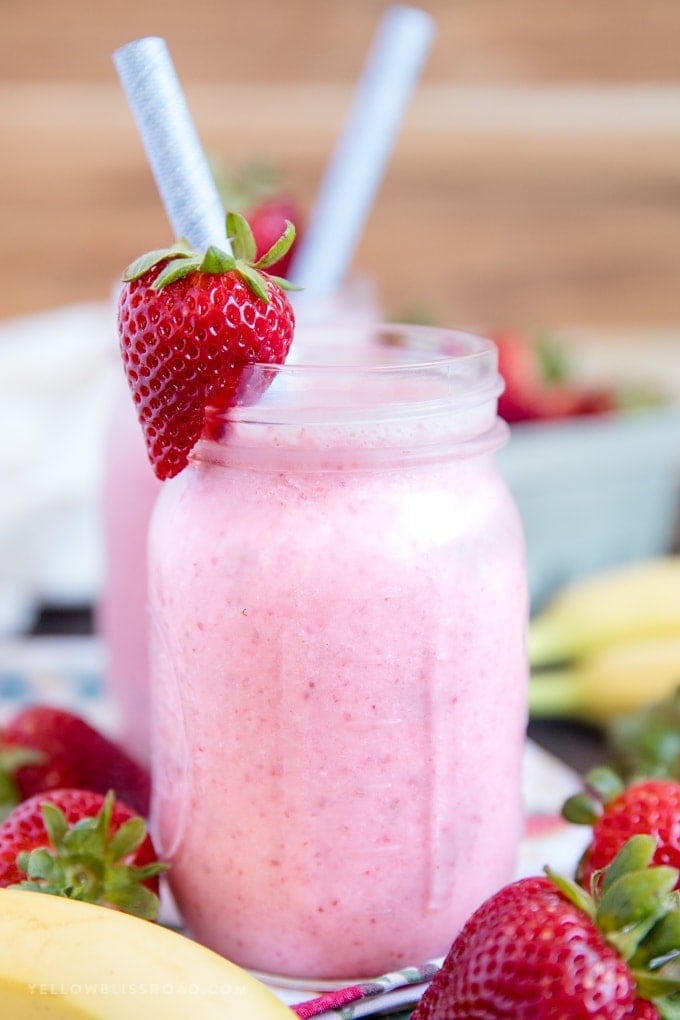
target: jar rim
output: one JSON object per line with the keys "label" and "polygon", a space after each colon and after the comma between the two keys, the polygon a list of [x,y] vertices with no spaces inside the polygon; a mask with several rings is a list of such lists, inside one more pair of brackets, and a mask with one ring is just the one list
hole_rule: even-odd
{"label": "jar rim", "polygon": [[310,421],[383,420],[394,417],[421,417],[494,403],[504,385],[497,371],[497,348],[490,339],[466,331],[422,325],[379,323],[368,326],[324,326],[322,339],[315,343],[314,335],[305,331],[298,345],[294,339],[289,358],[282,364],[255,363],[243,371],[236,401],[227,411],[211,412],[220,420],[235,422],[283,422],[303,418]]}

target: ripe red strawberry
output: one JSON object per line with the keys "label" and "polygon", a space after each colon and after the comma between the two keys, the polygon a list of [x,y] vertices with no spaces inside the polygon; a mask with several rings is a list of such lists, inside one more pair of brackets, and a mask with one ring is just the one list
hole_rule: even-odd
{"label": "ripe red strawberry", "polygon": [[595,387],[581,383],[572,377],[567,361],[559,347],[547,340],[535,341],[519,332],[507,330],[491,335],[498,349],[498,369],[505,382],[505,388],[498,401],[499,415],[510,424],[528,421],[541,421],[614,411],[618,404],[616,392],[607,386]]}
{"label": "ripe red strawberry", "polygon": [[0,825],[0,887],[13,885],[109,906],[150,919],[155,919],[158,911],[158,875],[166,869],[159,861],[142,818],[123,802],[115,800],[111,792],[105,796],[88,790],[60,789],[36,795],[16,807]]}
{"label": "ripe red strawberry", "polygon": [[291,197],[284,195],[270,197],[261,201],[246,213],[246,218],[249,223],[256,242],[256,257],[260,258],[272,247],[283,233],[288,222],[292,222],[296,230],[295,240],[284,256],[270,266],[270,272],[286,277],[295,249],[301,235],[300,225],[302,218],[300,211]]}
{"label": "ripe red strawberry", "polygon": [[592,838],[579,863],[576,878],[587,889],[599,870],[607,866],[630,837],[638,833],[649,833],[658,840],[653,862],[680,868],[680,783],[670,779],[644,779],[625,787],[619,778],[609,769],[599,768],[591,771],[586,778],[587,792],[569,797],[563,808],[563,816],[572,822],[592,825]]}
{"label": "ripe red strawberry", "polygon": [[66,710],[46,705],[33,705],[22,710],[11,719],[0,738],[0,765],[3,769],[2,781],[4,788],[0,803],[10,807],[42,791],[64,787],[74,787],[91,790],[104,794],[110,789],[122,800],[143,816],[149,814],[150,778],[148,771],[131,757],[119,746],[80,717]]}
{"label": "ripe red strawberry", "polygon": [[285,233],[264,256],[256,260],[255,240],[246,219],[232,212],[227,217],[227,229],[232,241],[233,257],[213,246],[201,255],[181,240],[169,249],[150,252],[136,260],[125,272],[119,303],[118,321],[122,359],[152,465],[159,479],[171,478],[185,467],[192,449],[203,433],[208,411],[223,411],[238,401],[240,380],[245,367],[256,362],[283,363],[293,337],[294,314],[283,289],[290,285],[265,271],[281,259],[294,239],[294,227],[289,223]]}
{"label": "ripe red strawberry", "polygon": [[497,892],[472,915],[454,942],[443,965],[425,993],[410,1020],[585,1020],[592,1017],[601,1020],[651,1020],[678,1015],[665,1010],[678,1007],[670,997],[680,987],[674,961],[680,950],[680,909],[671,891],[679,875],[675,869],[648,867],[655,847],[653,837],[636,836],[623,849],[603,882],[601,894],[591,898],[574,882],[552,874],[522,879]]}

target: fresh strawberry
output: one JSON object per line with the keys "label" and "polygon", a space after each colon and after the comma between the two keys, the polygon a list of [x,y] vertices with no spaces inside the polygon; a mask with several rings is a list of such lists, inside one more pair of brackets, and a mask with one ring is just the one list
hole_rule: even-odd
{"label": "fresh strawberry", "polygon": [[209,411],[224,411],[239,399],[239,386],[245,367],[256,362],[283,363],[293,338],[294,312],[284,292],[287,282],[265,271],[284,256],[295,236],[292,224],[262,258],[256,259],[255,239],[245,218],[231,212],[227,217],[227,230],[232,242],[233,256],[213,246],[201,255],[181,240],[169,249],[150,252],[136,260],[125,272],[118,313],[120,343],[126,376],[133,396],[151,463],[159,479],[171,478],[185,467],[191,450],[203,434]]}
{"label": "fresh strawberry", "polygon": [[592,838],[579,863],[576,876],[579,882],[587,887],[599,870],[607,866],[628,839],[634,834],[645,833],[653,835],[658,842],[653,861],[657,864],[667,864],[680,869],[680,783],[669,779],[643,779],[625,787],[619,777],[607,768],[596,768],[586,775],[587,791],[568,798],[563,808],[563,815],[570,822],[592,825]]}
{"label": "fresh strawberry", "polygon": [[150,778],[148,771],[115,743],[83,719],[69,711],[47,705],[32,705],[22,710],[11,719],[0,737],[0,767],[2,771],[2,806],[10,807],[42,791],[64,787],[88,789],[104,794],[110,789],[122,800],[143,816],[149,814]]}
{"label": "fresh strawberry", "polygon": [[525,878],[508,885],[485,902],[465,924],[410,1020],[587,1020],[653,1020],[677,1015],[678,1001],[671,997],[680,987],[675,961],[680,953],[680,908],[672,890],[679,875],[675,868],[649,866],[654,852],[654,837],[636,836],[624,847],[602,880],[600,888],[589,895],[578,885],[547,870],[547,875]]}
{"label": "fresh strawberry", "polygon": [[88,790],[60,789],[36,795],[16,807],[0,825],[0,887],[17,886],[113,907],[149,919],[155,919],[158,911],[158,876],[166,868],[159,860],[142,818],[123,802],[115,800],[112,793],[105,795]]}
{"label": "fresh strawberry", "polygon": [[256,257],[261,258],[274,245],[285,230],[288,222],[292,222],[296,230],[295,240],[284,256],[270,266],[270,272],[286,277],[294,251],[301,235],[301,213],[291,196],[279,195],[261,201],[246,213],[246,218],[250,225],[256,242]]}
{"label": "fresh strawberry", "polygon": [[532,339],[517,331],[507,330],[490,334],[498,350],[498,369],[506,386],[498,401],[498,414],[509,424],[530,421],[544,421],[614,411],[620,403],[612,387],[588,385],[574,379],[564,351],[550,338]]}

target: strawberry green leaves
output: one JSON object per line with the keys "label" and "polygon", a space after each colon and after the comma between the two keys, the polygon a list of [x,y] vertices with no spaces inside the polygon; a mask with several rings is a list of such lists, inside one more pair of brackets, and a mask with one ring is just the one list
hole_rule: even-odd
{"label": "strawberry green leaves", "polygon": [[143,254],[136,259],[123,271],[122,280],[128,282],[140,278],[150,269],[161,262],[174,259],[190,258],[196,254],[186,240],[181,239],[168,248],[152,250]]}
{"label": "strawberry green leaves", "polygon": [[158,896],[144,884],[166,870],[166,864],[156,861],[138,866],[131,862],[146,839],[146,827],[142,817],[131,816],[116,830],[112,832],[113,793],[108,793],[98,814],[84,817],[69,825],[63,812],[56,804],[45,801],[42,805],[42,813],[48,840],[48,846],[21,851],[17,859],[18,868],[26,874],[26,879],[17,884],[19,888],[42,892],[112,906],[145,919],[155,919],[158,913]]}
{"label": "strawberry green leaves", "polygon": [[226,228],[233,255],[214,245],[210,246],[201,254],[191,247],[184,238],[169,247],[148,252],[134,260],[124,271],[122,276],[123,282],[130,282],[140,278],[157,264],[162,266],[152,285],[156,291],[195,272],[219,275],[234,272],[246,282],[253,294],[265,301],[269,302],[268,278],[285,290],[298,289],[287,280],[267,274],[267,279],[262,272],[281,260],[291,248],[295,238],[295,228],[292,222],[287,221],[284,231],[279,238],[260,259],[256,259],[256,241],[248,222],[241,214],[229,212],[226,218]]}
{"label": "strawberry green leaves", "polygon": [[594,873],[589,894],[572,881],[545,869],[548,876],[568,899],[591,918],[606,940],[628,964],[635,979],[638,994],[654,1003],[661,1017],[667,1020],[680,1016],[680,898],[675,890],[679,875],[678,869],[653,863],[657,842],[651,835],[639,834],[631,837],[623,846],[607,868]]}

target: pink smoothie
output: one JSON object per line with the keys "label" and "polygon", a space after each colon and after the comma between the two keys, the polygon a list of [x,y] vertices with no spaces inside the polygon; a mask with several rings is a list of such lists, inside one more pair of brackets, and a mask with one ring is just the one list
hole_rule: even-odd
{"label": "pink smoothie", "polygon": [[165,485],[152,520],[150,550],[154,715],[154,821],[176,899],[191,933],[241,965],[280,975],[334,980],[365,976],[444,955],[461,924],[484,898],[513,876],[522,824],[521,765],[526,715],[525,632],[527,605],[522,533],[514,505],[493,464],[493,452],[506,435],[494,421],[493,393],[483,408],[413,419],[295,425],[231,423],[218,443],[202,443],[188,469]]}

